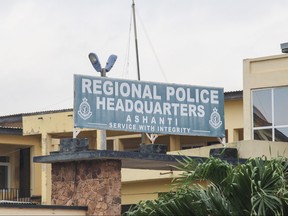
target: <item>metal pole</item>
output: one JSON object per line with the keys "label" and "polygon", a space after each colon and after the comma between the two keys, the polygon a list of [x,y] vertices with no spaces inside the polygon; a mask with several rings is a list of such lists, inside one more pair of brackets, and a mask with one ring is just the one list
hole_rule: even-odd
{"label": "metal pole", "polygon": [[[135,7],[135,5],[134,0],[132,0],[133,18],[134,30],[135,40],[136,56],[137,68],[138,78],[139,82],[141,80],[140,75],[139,57],[138,48],[137,31],[136,24]],[[145,133],[142,133],[141,136],[141,143],[145,144]]]}
{"label": "metal pole", "polygon": [[106,77],[106,69],[104,68],[102,68],[101,73],[101,77]]}
{"label": "metal pole", "polygon": [[132,6],[133,12],[133,16],[134,30],[135,40],[136,56],[137,66],[138,80],[140,80],[140,74],[139,59],[138,48],[137,33],[136,24],[135,9],[135,5],[134,0],[133,1]]}
{"label": "metal pole", "polygon": [[[106,137],[106,130],[97,130],[97,141],[100,145],[97,146],[101,149],[99,150],[107,150]],[[101,73],[101,77],[106,77],[106,69],[104,68],[102,68]]]}

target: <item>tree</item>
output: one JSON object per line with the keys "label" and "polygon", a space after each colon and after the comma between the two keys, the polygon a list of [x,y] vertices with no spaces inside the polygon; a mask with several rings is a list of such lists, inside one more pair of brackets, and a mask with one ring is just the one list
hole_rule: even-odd
{"label": "tree", "polygon": [[236,215],[288,215],[287,166],[287,161],[283,158],[268,160],[265,158],[259,158],[249,159],[242,164],[233,165],[224,160],[217,158],[210,157],[205,161],[200,163],[193,159],[187,157],[183,162],[179,162],[181,166],[177,168],[183,172],[181,177],[174,180],[172,183],[174,190],[162,196],[155,200],[142,201],[128,211],[125,215],[133,216],[136,215],[149,215],[153,216],[160,215],[207,215],[211,216]]}

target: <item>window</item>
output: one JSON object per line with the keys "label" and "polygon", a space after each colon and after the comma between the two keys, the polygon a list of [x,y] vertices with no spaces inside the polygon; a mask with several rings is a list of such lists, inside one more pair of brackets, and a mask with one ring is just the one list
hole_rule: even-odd
{"label": "window", "polygon": [[0,156],[0,190],[2,189],[9,188],[9,159],[8,157]]}
{"label": "window", "polygon": [[287,116],[288,108],[288,87],[281,87],[277,88],[273,88],[257,90],[253,90],[252,92],[253,120],[253,124],[252,124],[254,140],[262,140],[277,141],[288,142],[288,114]]}

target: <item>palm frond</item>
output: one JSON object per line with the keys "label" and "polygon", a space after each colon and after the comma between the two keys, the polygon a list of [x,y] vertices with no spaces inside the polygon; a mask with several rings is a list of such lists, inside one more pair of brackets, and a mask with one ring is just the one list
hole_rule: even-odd
{"label": "palm frond", "polygon": [[[261,158],[248,159],[245,163],[234,166],[218,158],[208,158],[207,160],[200,162],[187,157],[183,161],[179,161],[179,165],[178,169],[183,172],[180,178],[176,179],[172,184],[176,185],[175,192],[171,192],[164,195],[153,201],[143,201],[129,211],[126,215],[149,215],[153,216],[160,215],[205,215],[209,216],[232,215],[288,215],[288,192],[287,188],[288,174],[287,170],[288,164],[287,160],[283,158],[268,160],[265,157]],[[204,186],[203,182],[207,182]]]}

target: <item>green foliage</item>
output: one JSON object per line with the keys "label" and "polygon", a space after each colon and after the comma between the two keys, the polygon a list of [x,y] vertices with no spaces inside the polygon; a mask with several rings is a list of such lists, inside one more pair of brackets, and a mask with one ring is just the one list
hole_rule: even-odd
{"label": "green foliage", "polygon": [[159,215],[207,215],[211,216],[234,215],[287,215],[288,211],[287,169],[287,162],[283,158],[270,160],[263,158],[256,158],[247,160],[244,164],[239,164],[234,166],[223,160],[211,157],[205,161],[198,162],[192,159],[187,157],[183,162],[179,162],[179,170],[183,171],[182,177],[173,180],[173,187],[175,192],[170,192],[153,201],[143,201],[130,210],[125,215],[133,216],[136,215],[150,215],[154,216]]}

